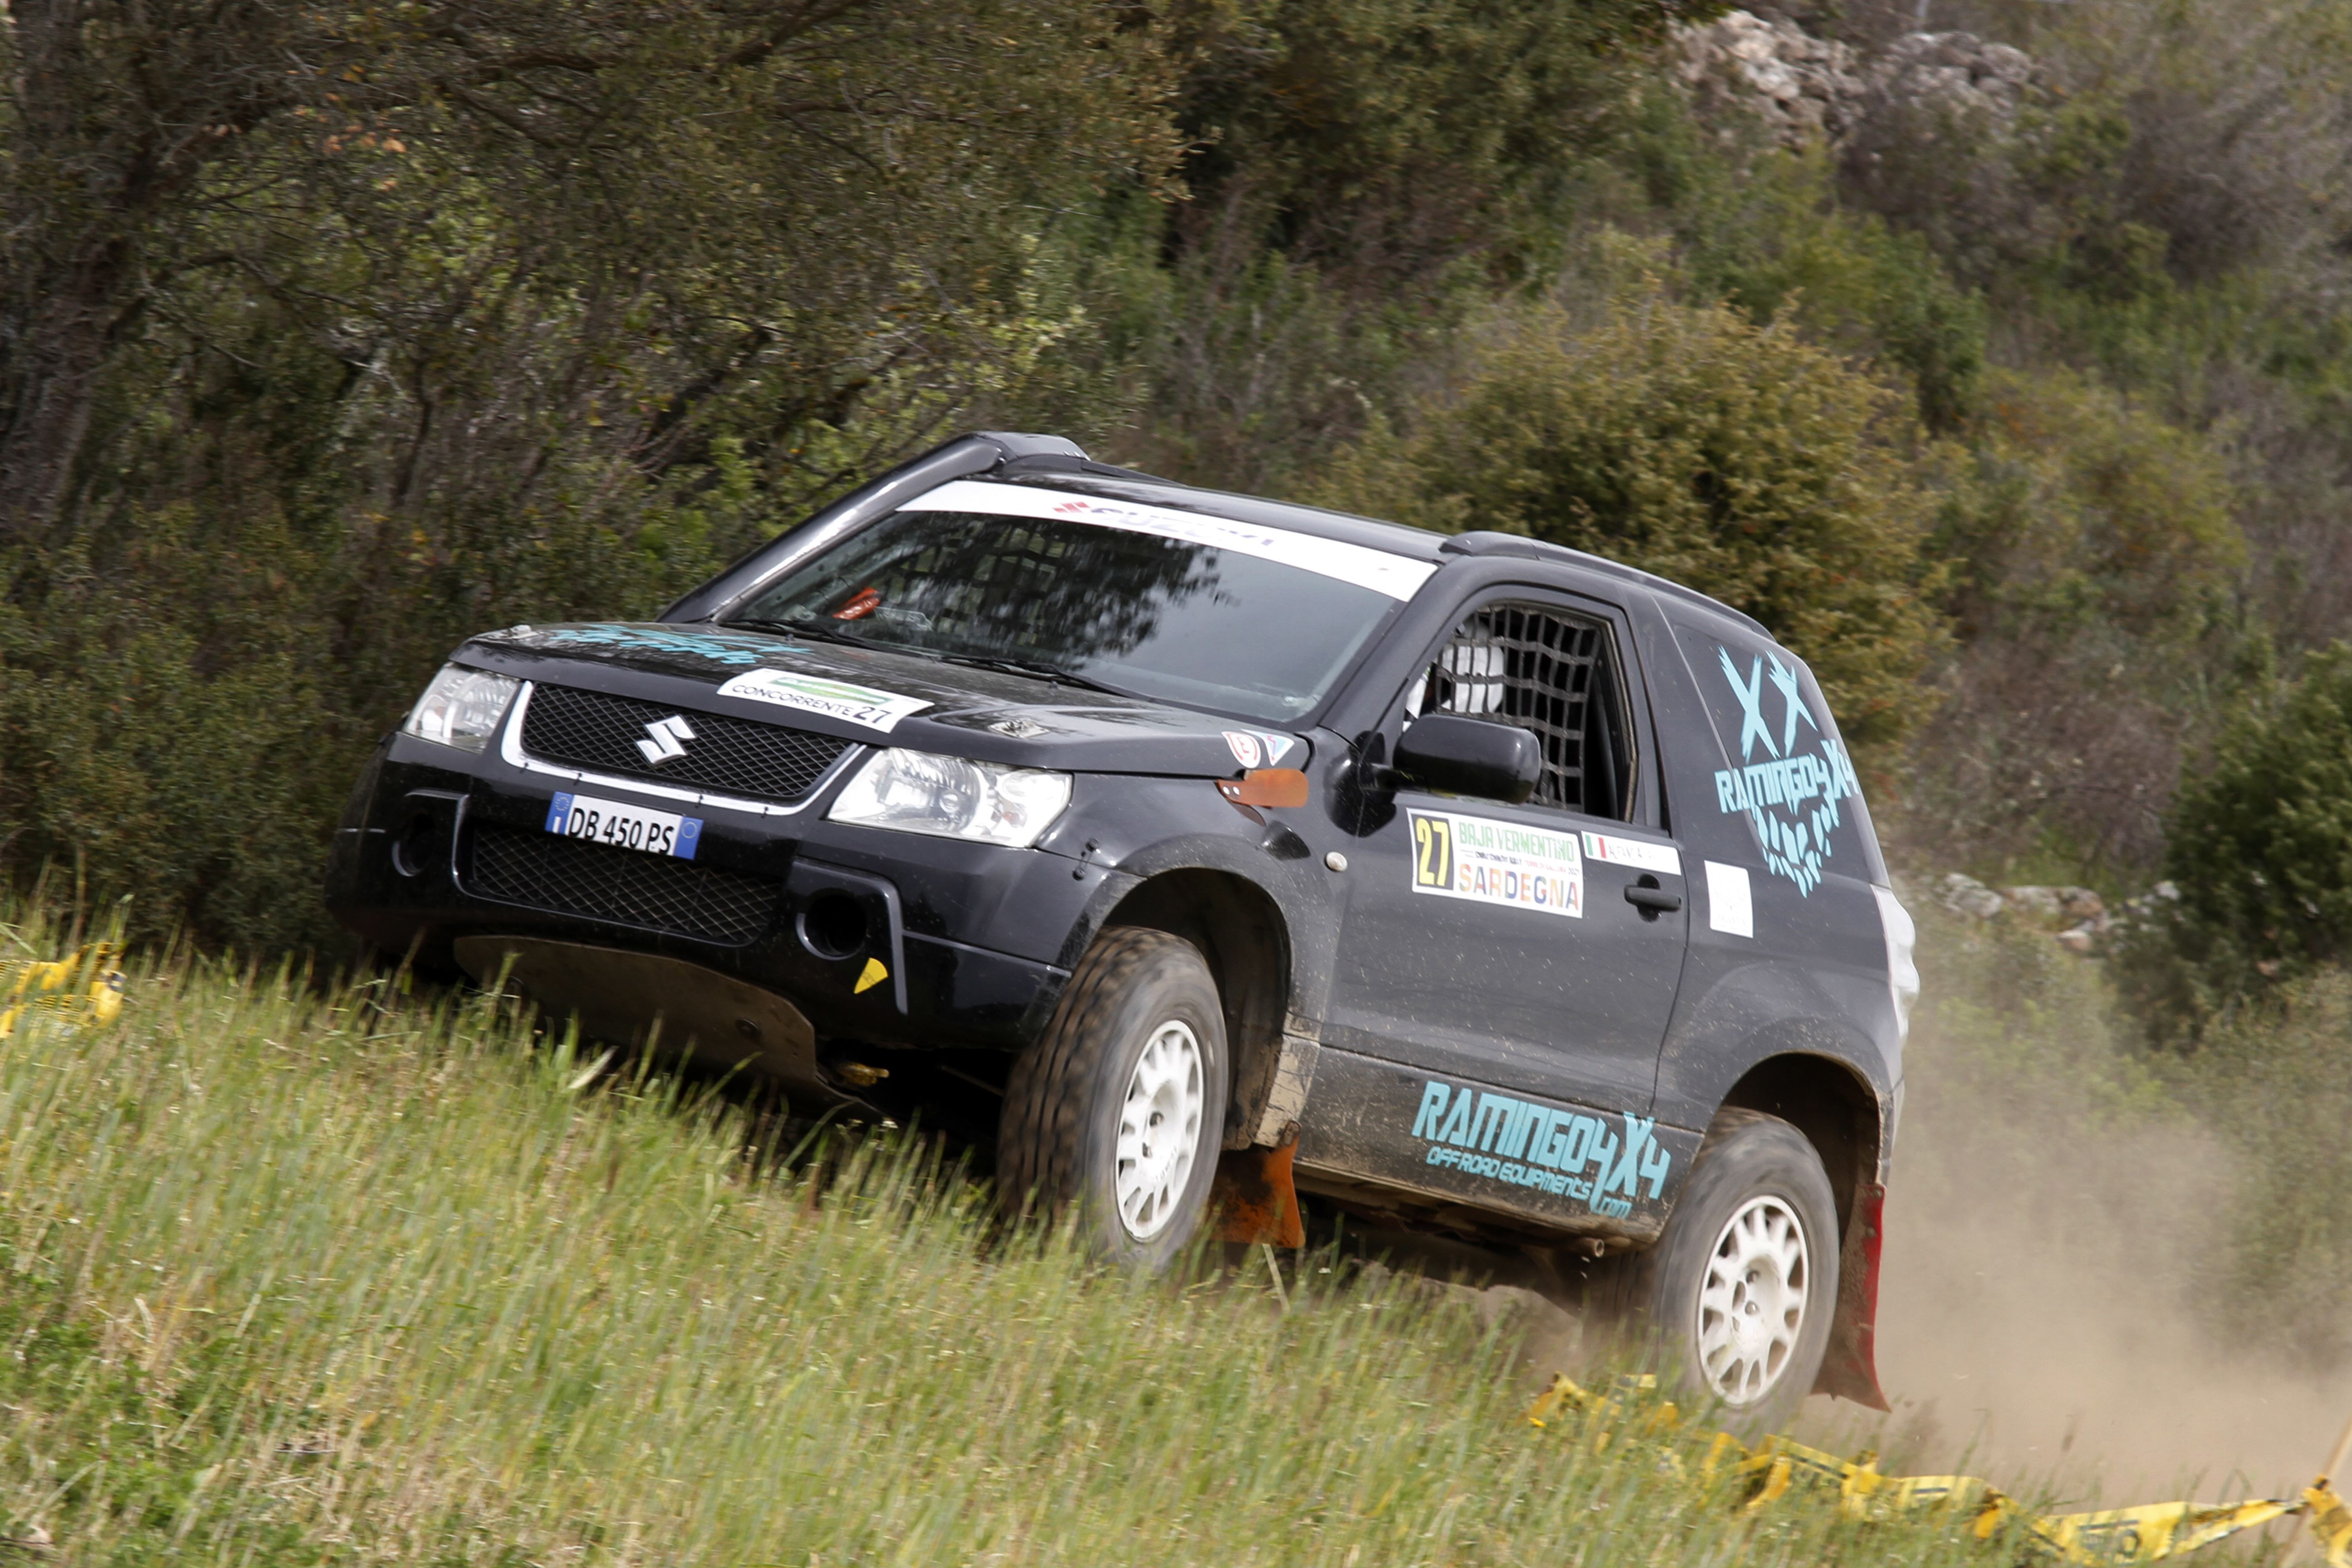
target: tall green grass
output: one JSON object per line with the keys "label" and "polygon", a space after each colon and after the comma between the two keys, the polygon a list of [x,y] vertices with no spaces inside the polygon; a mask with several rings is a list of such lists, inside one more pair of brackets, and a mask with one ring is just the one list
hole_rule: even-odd
{"label": "tall green grass", "polygon": [[[902,1137],[839,1138],[824,1166],[757,1166],[735,1116],[647,1079],[599,1080],[494,1002],[417,1004],[378,985],[331,993],[186,961],[134,972],[122,1020],[103,1029],[36,1019],[0,1050],[0,1531],[72,1563],[1988,1563],[1948,1522],[1864,1528],[1808,1505],[1753,1519],[1661,1466],[1654,1451],[1520,1420],[1531,1387],[1501,1329],[1401,1289],[1360,1290],[1304,1261],[1285,1306],[1261,1272],[1149,1281],[1096,1268],[1051,1238],[996,1230],[981,1188]],[[26,927],[0,939],[52,943]]]}

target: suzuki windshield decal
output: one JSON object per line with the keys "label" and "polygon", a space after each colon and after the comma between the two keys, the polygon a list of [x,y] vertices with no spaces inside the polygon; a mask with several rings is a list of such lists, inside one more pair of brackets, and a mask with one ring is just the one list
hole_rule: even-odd
{"label": "suzuki windshield decal", "polygon": [[1751,657],[1744,677],[1731,651],[1718,645],[1719,665],[1740,711],[1740,765],[1714,774],[1720,812],[1747,814],[1762,847],[1766,871],[1791,881],[1804,896],[1822,882],[1825,863],[1834,852],[1832,836],[1843,818],[1840,802],[1860,795],[1856,773],[1841,742],[1828,736],[1801,697],[1797,671],[1776,657]]}

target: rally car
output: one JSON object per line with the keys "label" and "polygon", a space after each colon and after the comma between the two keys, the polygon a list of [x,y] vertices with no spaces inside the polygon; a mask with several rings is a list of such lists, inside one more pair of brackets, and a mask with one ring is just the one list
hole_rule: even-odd
{"label": "rally car", "polygon": [[671,1047],[773,1079],[805,1109],[845,1103],[968,1131],[994,1148],[1001,1193],[1072,1217],[1103,1255],[1157,1266],[1202,1232],[1297,1246],[1303,1193],[1318,1209],[1586,1259],[1608,1299],[1658,1338],[1690,1388],[1736,1409],[1776,1411],[1815,1388],[1881,1405],[1870,1352],[1881,1206],[1899,1105],[1913,941],[1833,719],[1807,668],[1754,620],[1689,589],[1596,557],[1499,531],[1450,535],[1179,484],[1096,463],[1059,437],[977,433],[891,471],[740,561],[648,622],[514,626],[458,647],[365,771],[333,844],[329,903],[373,948],[518,989],[594,1035]]}

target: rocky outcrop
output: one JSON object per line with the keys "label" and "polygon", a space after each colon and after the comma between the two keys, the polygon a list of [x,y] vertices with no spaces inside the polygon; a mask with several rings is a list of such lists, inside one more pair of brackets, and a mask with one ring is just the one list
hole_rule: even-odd
{"label": "rocky outcrop", "polygon": [[2097,891],[2078,886],[2025,885],[1994,888],[1969,876],[1954,873],[1942,878],[1936,889],[1938,901],[1950,912],[1983,921],[2006,918],[2050,933],[2058,945],[2087,957],[2104,952],[2116,933],[2126,925],[2152,915],[2159,903],[2179,900],[2179,889],[2170,882],[2161,882],[2148,894],[2127,900],[2122,910],[2112,911]]}
{"label": "rocky outcrop", "polygon": [[1914,104],[1932,104],[2002,120],[2011,119],[2041,83],[2032,58],[2013,47],[1982,40],[1966,33],[1915,33],[1895,39],[1867,71],[1871,93],[1887,100]]}
{"label": "rocky outcrop", "polygon": [[1705,113],[1753,113],[1786,145],[1796,147],[1819,139],[1841,140],[1850,131],[1867,91],[1853,50],[1842,43],[1815,37],[1786,21],[1768,21],[1743,10],[1735,10],[1711,24],[1677,30],[1678,73]]}
{"label": "rocky outcrop", "polygon": [[1787,21],[1766,20],[1742,9],[1704,26],[1682,28],[1675,34],[1677,76],[1706,115],[1720,120],[1740,114],[1759,121],[1778,142],[1792,149],[1826,141],[1833,147],[1851,139],[1871,117],[1892,108],[1937,110],[2006,122],[2043,85],[2032,58],[2016,48],[1958,32],[1909,34],[1897,38],[1874,57],[1864,58],[1846,44],[1812,35]]}

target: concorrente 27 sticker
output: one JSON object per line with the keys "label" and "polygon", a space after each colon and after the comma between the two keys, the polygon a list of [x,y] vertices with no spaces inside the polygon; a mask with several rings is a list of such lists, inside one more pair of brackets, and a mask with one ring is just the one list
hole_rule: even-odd
{"label": "concorrente 27 sticker", "polygon": [[841,681],[773,669],[761,669],[736,676],[717,688],[719,695],[750,699],[861,724],[887,732],[905,717],[933,705],[930,701]]}
{"label": "concorrente 27 sticker", "polygon": [[1412,890],[1580,919],[1583,911],[1583,856],[1577,834],[1554,832],[1517,823],[1452,813],[1414,809],[1409,811],[1412,844]]}

